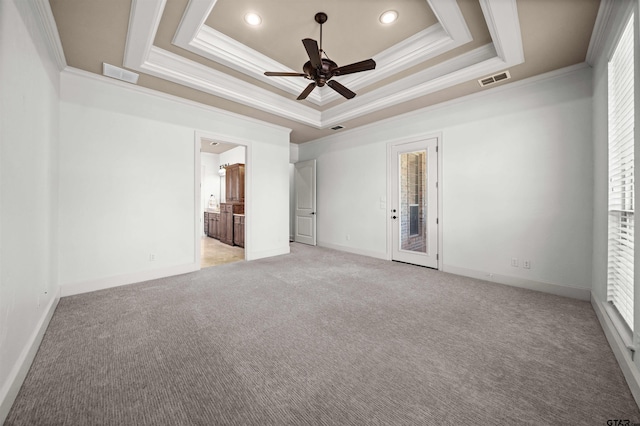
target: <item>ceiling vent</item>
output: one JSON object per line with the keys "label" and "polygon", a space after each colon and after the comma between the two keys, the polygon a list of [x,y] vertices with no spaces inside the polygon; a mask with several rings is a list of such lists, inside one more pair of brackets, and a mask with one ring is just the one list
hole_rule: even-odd
{"label": "ceiling vent", "polygon": [[105,63],[103,63],[103,75],[134,84],[136,84],[139,76],[139,74]]}
{"label": "ceiling vent", "polygon": [[340,130],[344,128],[345,127],[341,125],[337,125],[333,127],[331,127],[331,130],[338,131],[336,130]]}
{"label": "ceiling vent", "polygon": [[494,75],[483,78],[478,80],[479,83],[481,87],[483,87],[488,86],[501,81],[507,80],[511,78],[509,71],[504,71]]}

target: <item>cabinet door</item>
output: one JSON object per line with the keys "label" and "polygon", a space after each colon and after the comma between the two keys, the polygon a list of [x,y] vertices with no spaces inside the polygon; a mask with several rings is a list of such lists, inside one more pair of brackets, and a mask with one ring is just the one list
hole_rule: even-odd
{"label": "cabinet door", "polygon": [[236,188],[236,184],[238,177],[238,169],[234,165],[226,167],[226,176],[225,180],[226,194],[226,202],[233,202],[238,201],[238,196]]}
{"label": "cabinet door", "polygon": [[209,214],[206,212],[204,212],[204,234],[208,236],[209,234]]}
{"label": "cabinet door", "polygon": [[234,244],[241,247],[244,247],[244,216],[234,216]]}
{"label": "cabinet door", "polygon": [[212,215],[211,228],[212,239],[213,238],[219,239],[219,214],[214,214]]}
{"label": "cabinet door", "polygon": [[244,194],[245,188],[244,182],[245,178],[245,164],[238,164],[237,180],[236,187],[236,195],[238,201],[243,203],[245,198]]}
{"label": "cabinet door", "polygon": [[213,238],[215,238],[214,233],[215,224],[214,219],[214,215],[210,214],[209,216],[208,223],[209,221],[208,229],[208,233],[207,235]]}
{"label": "cabinet door", "polygon": [[233,245],[233,216],[230,212],[226,214],[227,217],[224,226],[227,238],[225,243]]}

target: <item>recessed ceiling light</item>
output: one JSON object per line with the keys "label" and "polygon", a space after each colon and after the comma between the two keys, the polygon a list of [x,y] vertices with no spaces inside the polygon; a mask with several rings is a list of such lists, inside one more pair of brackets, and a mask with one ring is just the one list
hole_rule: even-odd
{"label": "recessed ceiling light", "polygon": [[381,23],[385,24],[389,24],[392,23],[397,20],[398,16],[398,12],[397,12],[393,10],[392,10],[384,12],[379,19]]}
{"label": "recessed ceiling light", "polygon": [[245,14],[244,19],[246,23],[252,26],[256,26],[260,25],[262,21],[261,17],[257,14],[252,12],[250,13]]}

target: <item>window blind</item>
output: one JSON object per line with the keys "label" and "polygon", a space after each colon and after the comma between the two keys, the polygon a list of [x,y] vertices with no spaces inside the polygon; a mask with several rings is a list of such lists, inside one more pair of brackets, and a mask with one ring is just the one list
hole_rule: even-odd
{"label": "window blind", "polygon": [[608,140],[609,168],[608,279],[608,301],[613,304],[629,327],[633,330],[634,270],[634,62],[634,18],[632,14],[608,64],[608,87],[609,91],[608,106],[609,135]]}

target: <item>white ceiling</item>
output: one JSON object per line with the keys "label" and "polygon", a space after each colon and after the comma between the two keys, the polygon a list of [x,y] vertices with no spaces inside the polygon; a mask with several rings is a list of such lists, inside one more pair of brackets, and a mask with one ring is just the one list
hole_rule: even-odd
{"label": "white ceiling", "polygon": [[[584,61],[600,0],[325,0],[313,2],[306,0],[50,0],[67,63],[71,66],[100,74],[103,61],[141,73],[139,85],[293,128],[292,142],[300,143],[330,134],[329,128],[339,124],[351,128],[482,90],[476,80],[509,68],[514,81]],[[326,12],[329,18],[323,29],[323,47],[331,59],[343,65],[372,57],[378,63],[375,70],[334,78],[358,95],[347,101],[328,87],[316,88],[304,102],[295,99],[309,82],[303,78],[265,77],[264,71],[301,72],[302,64],[308,60],[300,39],[307,38],[319,39],[319,26],[314,20],[315,12]],[[378,20],[381,13],[390,9],[399,11],[399,20],[384,26]],[[261,14],[262,25],[251,28],[242,21],[248,11]]]}

